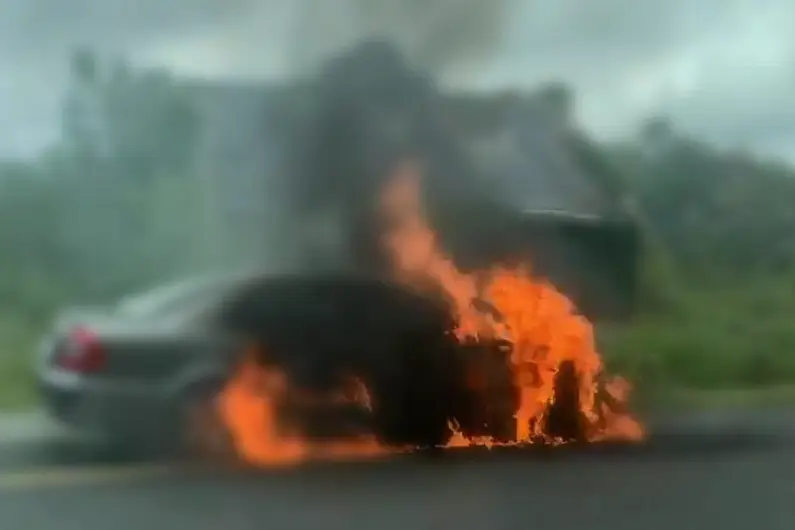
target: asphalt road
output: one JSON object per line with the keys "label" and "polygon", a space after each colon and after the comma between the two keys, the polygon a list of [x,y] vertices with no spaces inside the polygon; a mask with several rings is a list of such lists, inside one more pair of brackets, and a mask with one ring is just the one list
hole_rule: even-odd
{"label": "asphalt road", "polygon": [[314,466],[290,470],[250,473],[113,461],[87,449],[62,452],[65,464],[34,456],[34,444],[27,442],[27,453],[9,443],[0,443],[0,528],[35,530],[137,530],[340,529],[529,529],[646,530],[669,529],[771,530],[795,528],[795,412],[770,412],[763,414],[717,414],[658,422],[649,443],[633,447],[565,448],[561,451],[451,455],[438,460],[410,457],[386,463]]}

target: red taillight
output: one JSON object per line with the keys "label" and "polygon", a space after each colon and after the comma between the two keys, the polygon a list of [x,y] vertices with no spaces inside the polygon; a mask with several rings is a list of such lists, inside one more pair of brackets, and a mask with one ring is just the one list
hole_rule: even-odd
{"label": "red taillight", "polygon": [[66,342],[59,352],[56,362],[61,368],[72,371],[83,373],[93,373],[101,371],[105,367],[106,361],[106,354],[104,349],[96,334],[89,329],[80,327],[75,329],[70,333]]}

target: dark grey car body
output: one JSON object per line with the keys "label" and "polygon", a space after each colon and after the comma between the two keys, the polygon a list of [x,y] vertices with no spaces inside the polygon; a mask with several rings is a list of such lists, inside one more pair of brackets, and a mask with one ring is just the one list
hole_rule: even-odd
{"label": "dark grey car body", "polygon": [[[226,333],[215,324],[216,312],[225,296],[232,292],[244,278],[219,277],[199,278],[159,288],[123,301],[115,307],[100,311],[69,311],[57,319],[51,334],[43,340],[37,360],[36,374],[47,411],[60,422],[83,433],[131,443],[148,443],[169,430],[175,408],[192,387],[225,378],[240,349],[238,338]],[[108,360],[102,370],[96,373],[83,373],[58,366],[58,357],[68,345],[70,331],[79,328],[90,329],[102,346]]]}
{"label": "dark grey car body", "polygon": [[[309,436],[338,437],[364,430],[395,446],[437,447],[449,439],[449,421],[455,421],[465,434],[512,440],[518,395],[501,341],[459,342],[453,332],[453,315],[444,297],[418,293],[380,277],[335,273],[277,275],[257,274],[200,281],[180,295],[180,290],[153,303],[138,298],[107,314],[61,326],[45,344],[38,373],[47,408],[60,420],[86,432],[100,434],[128,446],[145,448],[186,439],[183,435],[195,431],[184,422],[194,416],[185,412],[213,405],[216,396],[251,345],[257,345],[255,362],[281,369],[296,391],[297,401],[286,400],[281,410]],[[556,403],[564,404],[546,417],[545,431],[563,439],[582,440],[577,375],[564,361],[556,379]],[[91,338],[101,345],[104,359],[98,369],[81,372],[62,367],[76,325],[89,328]],[[365,382],[373,408],[340,406],[333,400],[302,400],[300,395],[331,396],[350,375]],[[474,369],[480,382],[471,384]]]}
{"label": "dark grey car body", "polygon": [[[257,273],[195,281],[183,289],[168,287],[173,293],[162,297],[156,292],[124,303],[111,312],[86,319],[66,319],[44,343],[37,374],[47,408],[57,419],[78,429],[132,445],[160,444],[178,434],[185,405],[196,399],[213,399],[252,343],[265,347],[268,363],[278,365],[297,388],[321,393],[333,392],[347,375],[364,379],[378,408],[360,427],[371,428],[393,443],[440,444],[448,432],[447,418],[460,416],[452,409],[465,403],[457,386],[462,379],[458,354],[450,335],[450,316],[445,305],[379,278],[345,274],[275,275]],[[99,371],[83,373],[58,366],[74,330],[85,326],[102,348],[107,360]],[[336,423],[336,415],[328,410],[298,412],[310,423]],[[346,412],[338,423],[350,423]]]}

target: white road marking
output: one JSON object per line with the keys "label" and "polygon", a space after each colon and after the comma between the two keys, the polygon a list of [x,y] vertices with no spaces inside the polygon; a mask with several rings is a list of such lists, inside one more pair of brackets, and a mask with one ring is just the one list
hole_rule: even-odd
{"label": "white road marking", "polygon": [[130,465],[103,467],[44,467],[30,470],[0,473],[0,492],[26,490],[55,487],[116,483],[165,475],[179,470],[178,466],[153,465]]}

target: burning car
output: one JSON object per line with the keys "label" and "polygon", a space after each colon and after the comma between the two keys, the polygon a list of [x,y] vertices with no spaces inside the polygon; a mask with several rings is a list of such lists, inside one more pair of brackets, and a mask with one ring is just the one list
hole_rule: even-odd
{"label": "burning car", "polygon": [[[336,238],[320,250],[307,243],[301,273],[258,276],[214,285],[187,305],[185,318],[173,320],[158,312],[135,323],[135,333],[117,321],[74,328],[49,351],[41,374],[52,410],[74,422],[103,415],[129,434],[158,433],[160,440],[197,442],[203,451],[218,451],[257,465],[283,465],[315,458],[372,456],[424,448],[565,443],[641,438],[644,430],[626,409],[628,383],[605,375],[590,323],[581,310],[588,298],[566,296],[553,276],[566,266],[566,255],[552,260],[543,240],[550,234],[521,209],[507,207],[477,174],[478,168],[438,110],[444,106],[431,80],[409,69],[392,49],[380,43],[368,43],[330,63],[317,82],[318,89],[306,119],[292,131],[283,176],[297,219],[332,210]],[[144,411],[114,417],[114,401],[136,392]],[[623,244],[600,243],[598,255],[619,249],[634,256],[632,231],[615,230]],[[134,417],[150,423],[131,429]],[[619,271],[612,278],[632,277]]]}
{"label": "burning car", "polygon": [[[252,271],[246,273],[207,276],[170,284],[130,298],[113,307],[88,313],[67,315],[44,343],[36,373],[46,406],[54,417],[79,431],[99,437],[125,449],[153,451],[205,452],[212,447],[230,449],[222,420],[235,427],[241,413],[250,427],[269,416],[258,409],[251,418],[245,403],[235,402],[235,390],[231,385],[218,402],[219,395],[244,366],[287,379],[295,392],[277,404],[291,421],[309,423],[300,427],[308,438],[372,432],[372,421],[381,422],[376,431],[401,444],[442,443],[447,432],[446,411],[432,409],[453,399],[440,397],[452,393],[456,367],[446,339],[446,314],[439,306],[383,279],[337,274],[280,274]],[[371,418],[361,392],[377,396],[378,418]],[[274,425],[270,437],[281,433]],[[435,353],[425,356],[420,347]],[[358,378],[367,379],[366,388]]]}
{"label": "burning car", "polygon": [[[52,338],[40,362],[39,381],[49,409],[60,421],[134,449],[232,455],[256,464],[278,465],[321,457],[359,457],[432,447],[572,442],[641,436],[642,430],[623,407],[626,398],[621,380],[604,380],[589,323],[551,286],[518,272],[496,271],[486,281],[484,302],[494,307],[478,309],[468,297],[474,295],[474,277],[459,274],[442,256],[416,254],[405,262],[430,266],[448,297],[442,298],[417,290],[419,283],[337,273],[278,275],[262,273],[206,279],[173,287],[145,303],[125,304],[103,316],[73,321]],[[406,280],[418,270],[408,267]]]}

